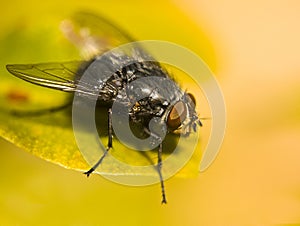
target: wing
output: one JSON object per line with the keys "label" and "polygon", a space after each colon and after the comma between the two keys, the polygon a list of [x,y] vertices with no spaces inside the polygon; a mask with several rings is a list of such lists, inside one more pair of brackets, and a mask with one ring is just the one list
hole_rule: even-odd
{"label": "wing", "polygon": [[83,57],[88,60],[93,58],[98,55],[108,50],[123,44],[133,42],[135,41],[128,33],[105,18],[101,16],[85,12],[77,12],[70,18],[62,21],[61,25],[61,29],[65,36],[80,50]]}
{"label": "wing", "polygon": [[[79,82],[80,77],[87,68],[93,59],[110,49],[129,42],[134,42],[133,38],[123,30],[104,18],[103,17],[84,12],[78,12],[69,19],[63,21],[61,27],[67,38],[77,46],[81,51],[86,60],[87,61],[74,61],[58,63],[22,64],[7,65],[6,68],[12,74],[24,80],[34,84],[68,92],[80,92],[89,95],[98,95],[93,85],[94,84],[84,84],[83,82]],[[152,60],[151,56],[146,53],[138,44],[132,44],[132,54],[135,59],[142,59]]]}
{"label": "wing", "polygon": [[68,92],[72,92],[78,89],[78,80],[87,66],[90,64],[86,61],[69,61],[71,62],[57,63],[51,63],[29,64],[20,64],[6,65],[7,70],[12,74],[28,82],[38,85]]}

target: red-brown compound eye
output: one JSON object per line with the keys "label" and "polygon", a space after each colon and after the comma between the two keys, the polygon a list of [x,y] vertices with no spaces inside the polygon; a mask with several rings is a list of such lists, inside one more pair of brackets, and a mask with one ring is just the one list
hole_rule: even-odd
{"label": "red-brown compound eye", "polygon": [[189,93],[186,94],[190,97],[190,98],[196,107],[196,100],[193,94]]}
{"label": "red-brown compound eye", "polygon": [[178,128],[181,124],[182,121],[184,121],[187,115],[187,111],[185,103],[181,101],[178,101],[172,108],[168,116],[167,121],[167,125],[169,129],[174,130]]}

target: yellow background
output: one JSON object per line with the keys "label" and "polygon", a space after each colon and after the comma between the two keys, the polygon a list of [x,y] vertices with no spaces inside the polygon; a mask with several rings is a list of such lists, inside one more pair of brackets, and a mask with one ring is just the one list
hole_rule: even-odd
{"label": "yellow background", "polygon": [[[161,39],[176,42],[189,48],[199,54],[212,68],[223,90],[227,108],[227,129],[223,145],[217,158],[208,170],[191,179],[172,178],[166,182],[169,203],[163,207],[160,203],[160,189],[158,185],[146,187],[128,187],[112,183],[99,176],[93,176],[87,180],[81,173],[65,169],[40,159],[18,149],[1,139],[0,225],[7,225],[248,225],[277,225],[300,224],[300,147],[299,143],[300,59],[300,4],[296,1],[235,1],[214,1],[203,0],[167,2],[137,1],[54,1],[46,2],[36,1],[11,1],[1,4],[1,35],[4,36],[10,29],[18,24],[25,25],[27,20],[42,23],[39,19],[52,15],[63,15],[77,10],[89,9],[104,14],[126,29],[138,39]],[[6,63],[5,55],[1,55],[1,62]]]}

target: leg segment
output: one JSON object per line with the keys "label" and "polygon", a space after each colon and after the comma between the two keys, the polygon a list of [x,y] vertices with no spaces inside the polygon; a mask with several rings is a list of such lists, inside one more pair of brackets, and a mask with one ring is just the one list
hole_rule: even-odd
{"label": "leg segment", "polygon": [[161,171],[162,165],[162,142],[159,146],[158,154],[158,158],[157,169],[160,179],[161,186],[162,198],[162,205],[163,203],[165,204],[167,203],[166,199],[165,190],[164,183]]}
{"label": "leg segment", "polygon": [[112,148],[112,111],[110,108],[108,111],[108,144],[106,149],[104,153],[94,166],[92,168],[85,172],[83,173],[86,174],[88,178],[90,174],[97,169],[97,168],[102,162],[105,157],[110,149]]}
{"label": "leg segment", "polygon": [[20,111],[14,110],[10,111],[11,114],[20,117],[24,117],[37,116],[41,116],[46,114],[53,113],[63,110],[71,106],[72,104],[72,102],[68,102],[64,104],[56,107],[46,108],[48,109],[42,109],[30,111]]}

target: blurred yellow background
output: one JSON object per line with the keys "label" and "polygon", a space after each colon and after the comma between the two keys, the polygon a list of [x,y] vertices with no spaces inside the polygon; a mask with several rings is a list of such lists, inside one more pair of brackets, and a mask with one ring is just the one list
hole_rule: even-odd
{"label": "blurred yellow background", "polygon": [[[296,1],[235,1],[214,1],[202,0],[153,2],[153,1],[68,1],[11,1],[1,4],[1,37],[18,25],[23,26],[27,21],[43,23],[41,18],[54,15],[63,16],[78,10],[92,10],[108,17],[139,39],[161,39],[175,42],[189,48],[201,56],[213,70],[223,90],[227,108],[227,129],[223,145],[217,158],[208,170],[200,174],[198,178],[185,179],[173,177],[166,182],[167,194],[169,203],[163,207],[160,203],[160,189],[158,185],[143,187],[129,187],[115,184],[95,175],[87,179],[79,172],[68,170],[40,159],[20,150],[4,140],[0,140],[1,150],[0,225],[7,225],[192,225],[300,225],[300,126],[300,75],[300,31],[299,27],[300,15],[300,3]],[[12,62],[12,53],[4,54],[6,50],[1,50],[1,68],[7,63],[22,63],[34,59],[34,51],[27,57],[21,48],[13,53],[20,52],[20,62]],[[5,69],[1,69],[1,73],[9,76]],[[55,54],[49,53],[49,61]]]}

